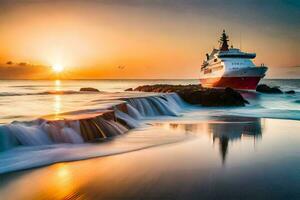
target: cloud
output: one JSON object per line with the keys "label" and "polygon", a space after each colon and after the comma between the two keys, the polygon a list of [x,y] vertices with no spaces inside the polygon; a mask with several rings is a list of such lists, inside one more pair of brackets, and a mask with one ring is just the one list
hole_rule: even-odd
{"label": "cloud", "polygon": [[38,65],[33,65],[25,64],[27,65],[21,64],[12,64],[8,65],[6,64],[0,66],[0,79],[48,79],[52,77],[53,76],[52,74],[51,67]]}

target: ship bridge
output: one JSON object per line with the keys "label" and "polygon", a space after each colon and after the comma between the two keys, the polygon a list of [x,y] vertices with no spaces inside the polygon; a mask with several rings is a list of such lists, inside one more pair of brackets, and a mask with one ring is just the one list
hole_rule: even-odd
{"label": "ship bridge", "polygon": [[219,58],[240,58],[253,59],[257,56],[256,55],[255,53],[248,53],[240,51],[240,49],[236,48],[231,48],[226,51],[221,51],[218,55]]}

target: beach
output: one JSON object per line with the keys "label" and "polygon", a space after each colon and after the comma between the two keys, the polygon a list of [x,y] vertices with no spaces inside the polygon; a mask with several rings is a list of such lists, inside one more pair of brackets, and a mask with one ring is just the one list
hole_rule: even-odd
{"label": "beach", "polygon": [[184,135],[189,135],[185,139],[176,142],[122,154],[81,161],[60,163],[45,167],[1,175],[0,193],[2,199],[188,199],[263,199],[267,198],[276,199],[296,199],[300,197],[299,173],[300,159],[299,141],[300,137],[298,133],[300,122],[291,120],[265,119],[245,119],[239,122],[233,118],[221,118],[223,119],[204,120],[180,123],[166,121],[157,125],[168,131],[173,130],[176,135],[180,129]]}

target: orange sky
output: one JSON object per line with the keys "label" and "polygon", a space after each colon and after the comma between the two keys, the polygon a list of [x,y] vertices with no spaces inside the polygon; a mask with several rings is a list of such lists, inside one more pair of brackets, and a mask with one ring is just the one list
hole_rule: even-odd
{"label": "orange sky", "polygon": [[[176,0],[172,3],[138,3],[132,0],[127,3],[116,0],[111,3],[107,1],[54,1],[45,1],[25,3],[21,1],[1,1],[0,28],[0,63],[5,63],[10,60],[16,62],[26,62],[38,65],[50,66],[56,64],[65,65],[64,78],[71,78],[167,78],[197,78],[199,74],[199,68],[207,52],[218,45],[217,41],[223,28],[227,30],[233,45],[240,47],[240,35],[242,35],[242,49],[248,51],[257,53],[256,64],[264,63],[270,67],[271,74],[276,74],[280,70],[293,66],[299,66],[299,28],[296,19],[294,24],[290,22],[298,14],[294,12],[298,5],[279,6],[283,12],[290,13],[290,18],[282,18],[283,14],[276,6],[264,11],[269,12],[270,16],[260,13],[252,3],[248,8],[259,13],[254,13],[259,20],[248,14],[243,15],[243,5],[231,7],[229,3],[227,7],[221,9],[212,5],[207,5],[204,1],[200,4],[193,5],[193,0],[189,5]],[[46,67],[22,67],[18,74],[24,78],[48,78],[52,72]],[[8,66],[0,65],[0,78],[14,77],[19,66],[11,70]],[[284,22],[289,19],[289,24]],[[234,12],[240,13],[236,16]]]}

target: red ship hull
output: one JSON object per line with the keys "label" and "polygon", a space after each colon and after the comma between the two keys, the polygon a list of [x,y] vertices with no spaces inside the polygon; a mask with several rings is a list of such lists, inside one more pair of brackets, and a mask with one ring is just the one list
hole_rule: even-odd
{"label": "red ship hull", "polygon": [[210,78],[200,79],[201,85],[204,87],[222,87],[220,88],[230,87],[235,89],[248,90],[255,90],[259,82],[262,77],[220,77],[218,78]]}

